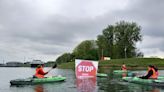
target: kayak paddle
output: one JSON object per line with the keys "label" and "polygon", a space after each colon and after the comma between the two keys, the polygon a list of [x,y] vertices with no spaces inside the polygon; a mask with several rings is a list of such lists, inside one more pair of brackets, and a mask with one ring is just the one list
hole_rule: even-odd
{"label": "kayak paddle", "polygon": [[57,64],[55,63],[50,70],[47,71],[49,72],[53,69],[57,67]]}

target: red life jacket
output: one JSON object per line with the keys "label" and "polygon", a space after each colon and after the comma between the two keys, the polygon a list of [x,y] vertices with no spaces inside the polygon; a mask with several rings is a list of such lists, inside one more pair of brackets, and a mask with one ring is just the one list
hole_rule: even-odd
{"label": "red life jacket", "polygon": [[122,70],[126,71],[127,69],[125,65],[123,65],[122,68]]}
{"label": "red life jacket", "polygon": [[43,68],[37,68],[36,71],[35,76],[38,78],[44,78],[45,73],[43,72]]}

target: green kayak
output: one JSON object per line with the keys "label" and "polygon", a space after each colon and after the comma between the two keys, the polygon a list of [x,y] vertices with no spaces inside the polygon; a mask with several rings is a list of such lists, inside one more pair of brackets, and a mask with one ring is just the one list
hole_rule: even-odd
{"label": "green kayak", "polygon": [[164,87],[164,77],[161,76],[156,79],[143,79],[136,77],[125,77],[121,78],[123,79],[123,81],[139,84],[141,84],[155,86],[160,86]]}
{"label": "green kayak", "polygon": [[107,77],[109,75],[102,73],[97,73],[97,77]]}
{"label": "green kayak", "polygon": [[66,77],[56,76],[51,76],[53,77],[39,78],[31,78],[23,79],[19,79],[11,80],[10,83],[12,85],[27,85],[38,84],[47,83],[58,82],[66,80]]}

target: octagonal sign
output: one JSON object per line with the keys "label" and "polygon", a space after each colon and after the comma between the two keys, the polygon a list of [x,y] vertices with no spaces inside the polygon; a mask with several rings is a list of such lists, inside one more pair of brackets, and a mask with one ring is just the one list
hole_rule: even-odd
{"label": "octagonal sign", "polygon": [[77,59],[75,61],[76,64],[75,65],[76,76],[77,78],[84,77],[96,77],[98,64],[98,61],[85,60],[81,60]]}

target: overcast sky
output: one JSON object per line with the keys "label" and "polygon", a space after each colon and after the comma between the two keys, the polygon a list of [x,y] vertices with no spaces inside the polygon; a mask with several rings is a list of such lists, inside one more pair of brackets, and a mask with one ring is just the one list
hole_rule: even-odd
{"label": "overcast sky", "polygon": [[10,61],[29,61],[33,59],[39,59],[45,61],[54,60],[60,55],[66,52],[71,52],[81,41],[86,40],[91,40],[96,39],[97,35],[101,34],[103,29],[110,24],[114,24],[119,21],[123,20],[131,22],[135,22],[142,27],[143,42],[137,43],[137,47],[144,53],[145,57],[156,56],[160,57],[164,57],[164,11],[163,13],[164,5],[164,0],[0,0],[0,63]]}

